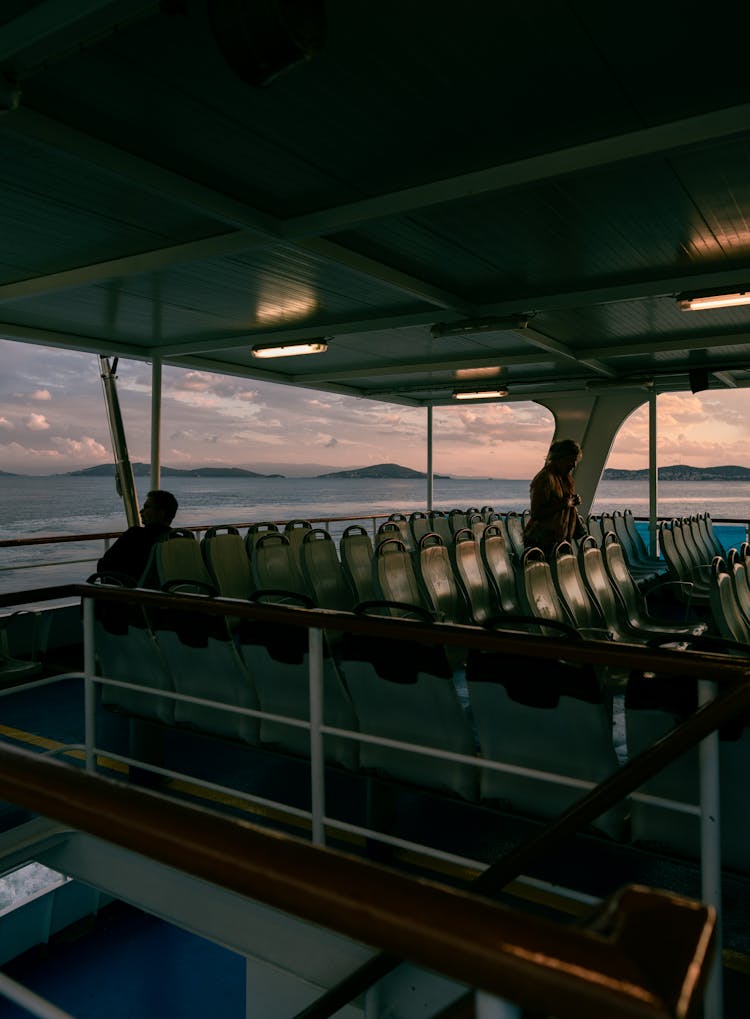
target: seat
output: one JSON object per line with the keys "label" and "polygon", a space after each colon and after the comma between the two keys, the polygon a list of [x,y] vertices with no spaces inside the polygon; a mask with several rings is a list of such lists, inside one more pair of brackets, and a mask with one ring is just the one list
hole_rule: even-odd
{"label": "seat", "polygon": [[421,538],[430,531],[429,520],[427,513],[420,511],[415,511],[410,514],[409,521],[412,537],[415,547],[417,547]]}
{"label": "seat", "polygon": [[600,547],[603,545],[604,533],[600,516],[593,514],[589,514],[586,520],[586,524],[588,532],[588,536],[592,537]]}
{"label": "seat", "polygon": [[460,530],[468,527],[468,516],[466,511],[457,508],[449,511],[448,516],[448,521],[452,536],[454,535]]}
{"label": "seat", "polygon": [[[238,634],[239,649],[254,682],[261,710],[269,714],[309,722],[310,700],[308,632],[306,627],[282,623],[269,623],[246,619],[242,621]],[[328,726],[357,731],[358,724],[351,700],[335,662],[324,641],[323,650],[323,700],[324,722]],[[273,718],[260,719],[259,740],[261,744],[275,750],[303,757],[310,757],[309,728],[291,725]],[[345,737],[324,736],[324,754],[326,761],[351,770],[357,766],[358,750],[356,742]],[[285,602],[291,614],[312,606],[310,599],[289,594]],[[250,600],[259,602],[277,601],[276,597],[257,590]]]}
{"label": "seat", "polygon": [[[217,702],[229,706],[257,710],[259,705],[253,682],[235,645],[229,619],[224,616],[210,616],[184,608],[156,607],[146,609],[145,615],[172,677],[175,693]],[[216,596],[218,591],[204,561],[200,544],[191,533],[176,530],[152,547],[151,570],[158,579],[160,590],[202,598]],[[253,743],[257,742],[258,722],[255,717],[235,714],[230,710],[176,699],[174,706],[174,722],[201,732]]]}
{"label": "seat", "polygon": [[[521,815],[541,820],[553,819],[585,795],[589,787],[561,784],[553,778],[562,777],[596,785],[617,771],[619,763],[612,739],[612,717],[608,699],[602,692],[593,670],[555,662],[547,663],[530,675],[526,659],[510,660],[502,653],[471,651],[467,662],[466,679],[482,757],[508,765],[511,771],[483,770],[480,779],[480,798]],[[625,838],[628,804],[624,801],[591,823],[592,831],[617,839]],[[517,769],[551,774],[553,781]]]}
{"label": "seat", "polygon": [[663,521],[659,523],[659,541],[661,550],[667,565],[669,577],[675,583],[674,590],[678,599],[684,603],[689,610],[691,605],[699,606],[708,604],[708,575],[706,566],[701,564],[700,569],[696,569],[687,549],[681,539],[681,529],[678,519]]}
{"label": "seat", "polygon": [[515,567],[510,555],[502,527],[497,523],[488,523],[480,540],[480,554],[491,583],[494,587],[497,606],[502,613],[509,615],[519,615],[521,611],[518,595]]}
{"label": "seat", "polygon": [[279,533],[279,528],[274,522],[258,522],[250,525],[245,536],[245,544],[248,559],[252,562],[257,541],[265,534],[270,532]]}
{"label": "seat", "polygon": [[[708,627],[704,620],[685,621],[680,623],[673,619],[658,616],[650,611],[648,605],[648,595],[644,594],[636,584],[628,568],[616,535],[612,532],[605,535],[601,550],[606,571],[612,584],[625,608],[628,624],[641,629],[648,629],[656,625],[660,630],[678,625],[679,631],[675,636],[687,628],[693,635],[704,633]],[[660,584],[661,590],[672,586],[672,580]]]}
{"label": "seat", "polygon": [[626,639],[617,627],[617,618],[607,619],[598,604],[592,597],[584,582],[577,557],[570,542],[562,541],[557,544],[553,551],[550,565],[554,584],[570,623],[584,636],[594,639]]}
{"label": "seat", "polygon": [[260,537],[256,543],[251,566],[255,584],[255,589],[273,593],[274,601],[285,602],[288,595],[308,597],[306,587],[296,556],[286,533],[276,532],[267,532]]}
{"label": "seat", "polygon": [[482,560],[478,541],[472,530],[464,527],[455,534],[450,550],[454,571],[468,608],[470,622],[476,625],[484,625],[497,616],[500,610],[494,590]]}
{"label": "seat", "polygon": [[[476,750],[470,720],[460,701],[453,682],[453,671],[442,646],[381,637],[371,638],[349,633],[345,635],[341,650],[341,660],[362,734],[415,744],[475,757]],[[360,746],[360,767],[366,771],[416,786],[451,793],[468,800],[475,800],[477,792],[477,769],[467,763],[445,760],[364,741]],[[423,610],[413,614],[424,622],[432,618]],[[391,619],[388,625],[396,627],[403,625],[399,619]],[[372,607],[368,613],[382,611]]]}
{"label": "seat", "polygon": [[[14,685],[21,680],[35,676],[42,670],[42,664],[38,657],[39,613],[23,610],[18,610],[0,618],[0,687]],[[19,623],[27,624],[24,628],[30,636],[29,646],[25,651],[27,657],[19,657],[18,652],[14,653],[12,647],[12,632],[18,633]]]}
{"label": "seat", "polygon": [[443,540],[447,547],[450,547],[453,535],[448,519],[445,513],[441,511],[433,510],[428,514],[430,531],[438,534]]}
{"label": "seat", "polygon": [[390,520],[386,520],[378,526],[375,539],[375,544],[376,548],[383,540],[396,539],[402,541],[408,550],[409,545],[403,541],[401,529],[397,521]]}
{"label": "seat", "polygon": [[519,565],[522,560],[524,552],[524,545],[523,532],[524,528],[523,519],[521,515],[514,511],[510,511],[505,514],[504,519],[507,537],[512,551]]}
{"label": "seat", "polygon": [[666,565],[662,562],[655,564],[643,558],[638,547],[633,539],[631,531],[628,527],[624,515],[621,511],[617,510],[612,513],[612,521],[615,533],[621,545],[629,568],[632,574],[642,582],[652,581],[666,570]]}
{"label": "seat", "polygon": [[212,582],[222,597],[245,599],[249,598],[254,586],[250,562],[246,549],[246,542],[235,527],[220,525],[208,529],[201,541],[201,551]]}
{"label": "seat", "polygon": [[455,576],[448,549],[440,536],[432,532],[428,532],[420,539],[416,561],[418,577],[436,619],[453,623],[467,623],[466,605]]}
{"label": "seat", "polygon": [[737,599],[735,583],[724,559],[717,555],[712,562],[709,601],[714,626],[719,635],[727,639],[750,645],[750,622],[745,615]]}
{"label": "seat", "polygon": [[[614,585],[607,571],[602,551],[591,535],[580,540],[578,554],[580,572],[591,596],[610,629],[620,635],[620,639],[638,642],[662,638],[680,640],[703,633],[707,628],[705,623],[683,625],[669,622],[660,622],[641,612],[630,611]],[[637,598],[642,597],[634,584],[633,604],[637,605]],[[617,540],[614,534],[609,542]]]}
{"label": "seat", "polygon": [[345,529],[339,542],[340,558],[344,574],[350,585],[358,602],[369,601],[379,598],[379,593],[374,581],[372,565],[373,555],[373,545],[367,530],[358,524],[352,524]]}
{"label": "seat", "polygon": [[486,524],[490,522],[490,515],[494,513],[494,507],[489,505],[481,506],[480,512]]}
{"label": "seat", "polygon": [[750,576],[747,570],[747,558],[741,557],[739,551],[735,548],[729,548],[726,559],[727,569],[732,578],[737,605],[750,626]]}
{"label": "seat", "polygon": [[431,614],[431,609],[417,579],[411,556],[400,538],[386,538],[376,546],[373,559],[374,580],[378,599],[389,603],[389,615],[407,617],[421,616],[425,611]]}
{"label": "seat", "polygon": [[665,573],[666,565],[661,557],[651,555],[638,528],[634,515],[631,510],[627,509],[622,512],[622,518],[636,556],[639,562],[646,567],[652,568],[658,573]]}
{"label": "seat", "polygon": [[486,525],[483,515],[478,512],[467,514],[467,525],[472,531],[477,539],[480,540]]}
{"label": "seat", "polygon": [[404,543],[408,551],[413,552],[416,548],[416,544],[411,529],[409,525],[409,521],[405,515],[400,513],[391,513],[388,518],[388,522],[393,522],[397,524],[400,532],[401,539]]}
{"label": "seat", "polygon": [[307,532],[303,539],[300,551],[302,573],[306,588],[316,605],[323,608],[339,611],[351,611],[355,603],[355,595],[346,579],[339,560],[335,544],[329,532],[324,529],[314,528]]}
{"label": "seat", "polygon": [[308,531],[312,529],[312,525],[309,521],[301,519],[294,519],[287,522],[284,527],[284,534],[288,538],[290,545],[298,570],[301,570],[300,548],[305,535]]}

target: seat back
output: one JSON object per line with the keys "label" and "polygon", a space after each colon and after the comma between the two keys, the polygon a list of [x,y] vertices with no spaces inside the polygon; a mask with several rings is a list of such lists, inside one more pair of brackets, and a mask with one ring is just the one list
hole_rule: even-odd
{"label": "seat back", "polygon": [[627,628],[627,620],[623,605],[607,573],[601,548],[590,534],[579,541],[578,560],[579,570],[590,596],[597,608],[600,618],[605,620],[608,627],[617,631]]}
{"label": "seat back", "polygon": [[726,557],[727,551],[718,536],[714,528],[712,519],[710,513],[704,513],[704,521],[707,533],[708,534],[713,548],[716,554]]}
{"label": "seat back", "polygon": [[715,556],[711,568],[711,581],[709,593],[709,605],[714,625],[719,634],[726,638],[746,644],[750,644],[750,622],[745,616],[737,599],[734,581],[723,557]]}
{"label": "seat back", "polygon": [[419,542],[424,535],[430,532],[429,519],[427,513],[420,511],[413,511],[408,519],[412,537],[415,547],[419,546]]}
{"label": "seat back", "polygon": [[455,576],[448,549],[438,534],[429,532],[420,539],[416,561],[418,577],[427,596],[428,602],[437,619],[453,623],[465,623],[467,617],[465,603]]}
{"label": "seat back", "polygon": [[309,521],[301,519],[296,519],[286,522],[284,529],[284,533],[289,540],[290,546],[295,559],[296,564],[301,573],[301,560],[300,551],[303,540],[306,534],[312,529],[312,525]]}
{"label": "seat back", "polygon": [[373,557],[373,544],[367,531],[361,525],[353,524],[345,529],[339,542],[340,558],[344,574],[358,602],[370,601],[379,597],[378,589],[374,582],[372,565]]}
{"label": "seat back", "polygon": [[395,522],[398,527],[401,539],[404,543],[408,551],[413,552],[416,548],[416,544],[410,527],[408,518],[404,514],[398,513],[391,513],[388,519],[389,522]]}
{"label": "seat back", "polygon": [[642,561],[639,555],[637,547],[633,541],[631,533],[627,526],[623,513],[617,510],[612,513],[612,522],[615,533],[621,546],[630,570],[637,570],[642,566]]}
{"label": "seat back", "polygon": [[600,516],[589,514],[587,518],[586,524],[589,536],[593,538],[600,547],[603,542],[604,534]]}
{"label": "seat back", "polygon": [[245,537],[245,542],[247,557],[252,562],[256,545],[259,539],[269,532],[279,533],[279,528],[274,522],[258,522],[250,525]]}
{"label": "seat back", "polygon": [[569,622],[581,631],[601,631],[597,633],[588,632],[587,636],[604,637],[606,633],[606,622],[584,583],[577,557],[570,542],[564,541],[558,543],[553,550],[551,563],[554,585],[567,614]]}
{"label": "seat back", "polygon": [[673,579],[682,581],[688,579],[688,569],[681,555],[678,544],[675,540],[675,529],[676,521],[672,520],[668,521],[659,522],[658,528],[660,548],[670,575]]}
{"label": "seat back", "polygon": [[376,547],[373,559],[375,583],[381,599],[399,604],[389,609],[390,615],[411,617],[415,615],[414,609],[426,611],[430,608],[418,582],[411,557],[404,544],[399,538],[387,538],[379,543]]}
{"label": "seat back", "polygon": [[522,560],[524,552],[524,548],[523,529],[524,531],[523,516],[514,511],[510,511],[504,516],[507,537],[516,560],[520,564]]}
{"label": "seat back", "polygon": [[452,542],[453,534],[448,519],[445,513],[433,510],[428,514],[430,531],[438,534],[443,540],[448,548]]}
{"label": "seat back", "polygon": [[[377,548],[382,541],[394,539],[403,541],[401,530],[397,521],[390,520],[386,520],[378,526],[375,539],[375,547]],[[409,547],[404,543],[405,547]]]}
{"label": "seat back", "polygon": [[306,588],[316,605],[323,608],[340,611],[351,611],[355,602],[355,597],[346,579],[339,560],[335,544],[329,532],[324,529],[315,528],[306,532],[300,550],[302,573]]}
{"label": "seat back", "polygon": [[262,535],[256,543],[254,555],[251,564],[256,589],[276,591],[275,600],[283,602],[287,600],[287,595],[307,595],[305,583],[289,539],[286,534],[271,531]]}
{"label": "seat back", "polygon": [[625,526],[630,537],[631,544],[639,561],[646,565],[651,565],[659,567],[663,569],[664,565],[657,556],[652,556],[639,530],[632,510],[627,509],[623,511],[622,515]]}
{"label": "seat back", "polygon": [[212,582],[222,597],[248,599],[254,587],[250,563],[246,550],[246,544],[236,528],[224,525],[209,528],[201,541],[201,551]]}
{"label": "seat back", "polygon": [[727,568],[732,578],[733,582],[736,600],[740,610],[750,624],[750,577],[747,571],[747,562],[736,548],[730,548],[727,553]]}
{"label": "seat back", "polygon": [[[506,809],[538,820],[556,817],[587,793],[588,786],[565,785],[553,780],[563,777],[594,785],[618,771],[619,762],[612,740],[612,714],[592,669],[555,662],[530,675],[526,659],[510,659],[504,654],[471,651],[466,666],[466,679],[482,757],[510,766],[510,771],[483,770],[480,779],[480,797]],[[618,839],[626,835],[627,804],[620,804],[592,822],[592,829]]]}
{"label": "seat back", "polygon": [[151,554],[144,576],[148,576],[152,581],[152,585],[164,590],[182,593],[207,594],[217,594],[217,588],[207,568],[202,555],[201,546],[192,532],[184,529],[174,529],[152,547]]}
{"label": "seat back", "polygon": [[524,614],[540,619],[540,632],[545,635],[559,636],[559,630],[553,627],[545,628],[542,624],[545,619],[571,627],[570,617],[556,589],[551,567],[541,551],[534,547],[525,552],[522,560],[519,590],[521,597]]}
{"label": "seat back", "polygon": [[470,621],[476,625],[482,625],[498,614],[499,608],[492,585],[482,560],[479,543],[473,531],[465,527],[455,534],[450,551],[455,574],[468,607]]}
{"label": "seat back", "polygon": [[[471,724],[454,686],[452,672],[443,647],[381,637],[375,638],[346,634],[342,643],[341,660],[362,734],[436,748],[473,757],[476,750]],[[421,787],[452,793],[468,800],[476,799],[478,784],[477,769],[466,763],[433,758],[374,743],[362,743],[360,747],[360,767],[367,771]],[[399,620],[392,620],[392,625],[399,626]]]}
{"label": "seat back", "polygon": [[490,523],[490,517],[494,512],[494,507],[489,505],[481,506],[480,512],[485,522],[486,523]]}
{"label": "seat back", "polygon": [[518,595],[515,566],[512,561],[502,527],[497,523],[491,523],[486,526],[480,541],[480,554],[491,583],[494,587],[497,605],[501,612],[507,614],[519,614],[521,610]]}
{"label": "seat back", "polygon": [[448,512],[448,520],[451,532],[454,535],[460,530],[468,526],[468,516],[465,510],[454,508]]}
{"label": "seat back", "polygon": [[480,540],[486,526],[486,523],[482,514],[478,512],[468,514],[467,521],[467,526],[471,529],[478,541]]}

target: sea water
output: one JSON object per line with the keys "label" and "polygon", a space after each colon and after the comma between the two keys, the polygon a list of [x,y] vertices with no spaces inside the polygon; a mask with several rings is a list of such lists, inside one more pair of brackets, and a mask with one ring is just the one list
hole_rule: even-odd
{"label": "sea water", "polygon": [[[333,517],[361,518],[398,512],[406,515],[426,509],[427,488],[425,479],[265,478],[208,478],[180,476],[163,479],[162,486],[174,492],[180,507],[173,525],[184,527],[266,521],[283,522],[293,519],[327,520]],[[0,476],[0,540],[122,531],[127,526],[123,506],[111,477],[71,476]],[[89,542],[0,549],[0,592],[82,580],[93,571],[105,545],[101,539]],[[713,519],[736,520],[737,525],[720,533],[725,546],[739,544],[747,536],[745,523],[750,517],[750,482],[701,481],[695,482],[662,481],[659,485],[658,516],[670,518],[708,512]],[[446,511],[457,508],[492,506],[496,511],[521,511],[528,507],[528,479],[436,479],[433,491],[433,508]],[[629,508],[635,516],[647,517],[650,504],[646,481],[602,481],[591,509],[595,513]],[[28,567],[43,562],[57,564],[31,573]],[[145,478],[137,483],[142,501],[148,488]]]}

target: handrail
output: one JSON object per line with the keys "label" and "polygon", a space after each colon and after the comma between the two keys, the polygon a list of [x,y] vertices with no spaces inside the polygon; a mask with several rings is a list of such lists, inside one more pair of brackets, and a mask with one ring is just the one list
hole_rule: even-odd
{"label": "handrail", "polygon": [[[588,929],[565,929],[563,937],[558,925],[462,891],[406,876],[376,864],[262,829],[196,805],[177,803],[149,790],[140,790],[21,749],[0,747],[0,776],[5,796],[18,805],[227,889],[377,947],[385,946],[399,957],[495,995],[516,1001],[523,1007],[570,1019],[605,1014],[613,1019],[684,1017],[696,1003],[713,946],[715,915],[711,907],[667,893],[636,887],[626,888],[609,900]],[[648,965],[655,951],[659,951],[660,967]]]}

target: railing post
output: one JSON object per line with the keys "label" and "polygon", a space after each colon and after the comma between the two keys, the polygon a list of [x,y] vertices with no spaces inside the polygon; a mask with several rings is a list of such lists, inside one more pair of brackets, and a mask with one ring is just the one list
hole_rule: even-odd
{"label": "railing post", "polygon": [[94,604],[93,598],[83,598],[83,605],[84,671],[84,719],[85,767],[87,771],[95,771],[94,749],[95,745],[95,685],[94,681],[95,671]]}
{"label": "railing post", "polygon": [[[722,958],[721,844],[719,752],[719,733],[715,730],[702,740],[699,746],[700,776],[702,897],[704,902],[716,908],[715,951],[704,994],[704,1019],[723,1019]],[[715,698],[717,691],[716,683],[698,679],[698,701],[701,706]]]}
{"label": "railing post", "polygon": [[323,819],[325,814],[325,785],[323,735],[321,729],[323,722],[323,632],[318,628],[310,628],[308,632],[309,682],[310,707],[309,712],[310,730],[311,800],[312,828],[312,840],[314,844],[325,845],[325,835]]}

